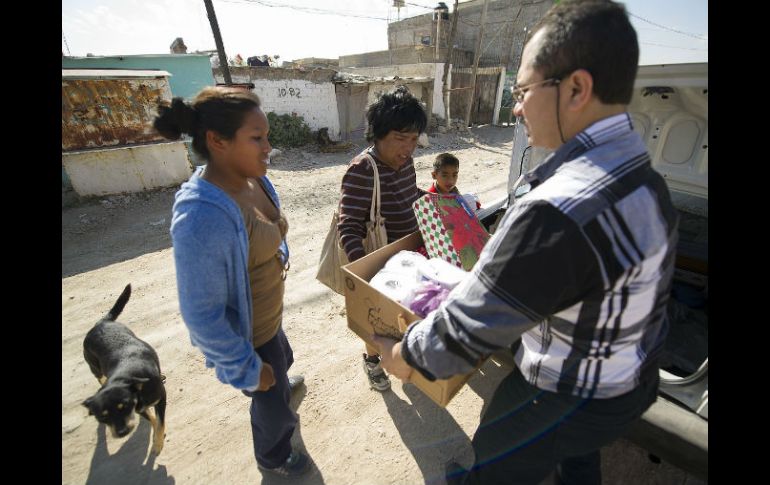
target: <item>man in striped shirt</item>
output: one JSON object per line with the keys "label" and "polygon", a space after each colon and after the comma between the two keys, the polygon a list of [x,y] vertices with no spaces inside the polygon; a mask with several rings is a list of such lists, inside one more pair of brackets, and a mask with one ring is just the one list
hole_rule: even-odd
{"label": "man in striped shirt", "polygon": [[658,383],[658,360],[667,331],[665,309],[673,274],[678,218],[663,178],[653,170],[645,143],[633,129],[626,107],[631,100],[638,61],[638,42],[623,5],[600,0],[564,1],[553,7],[536,26],[524,49],[513,95],[516,102],[514,113],[524,121],[530,145],[556,149],[541,165],[521,177],[516,185],[530,184],[530,191],[512,203],[470,274],[435,312],[410,326],[401,342],[378,338],[386,370],[406,380],[414,368],[430,380],[471,371],[482,359],[498,349],[511,347],[517,367],[499,385],[473,438],[475,464],[469,471],[450,464],[450,483],[538,484],[554,470],[559,483],[595,484],[601,482],[599,449],[620,436],[655,401]]}
{"label": "man in striped shirt", "polygon": [[[349,260],[354,261],[364,256],[365,252],[362,241],[366,234],[366,223],[369,219],[374,185],[372,162],[376,163],[380,185],[381,214],[385,221],[388,243],[392,242],[419,230],[411,203],[426,192],[416,186],[416,176],[412,155],[416,147],[418,136],[424,131],[427,124],[427,116],[421,104],[403,85],[393,91],[381,95],[376,102],[368,107],[366,115],[368,124],[365,138],[374,144],[352,159],[342,180],[338,228],[341,243]],[[382,369],[377,349],[367,345],[363,365],[372,389],[384,391],[390,388],[390,381]]]}

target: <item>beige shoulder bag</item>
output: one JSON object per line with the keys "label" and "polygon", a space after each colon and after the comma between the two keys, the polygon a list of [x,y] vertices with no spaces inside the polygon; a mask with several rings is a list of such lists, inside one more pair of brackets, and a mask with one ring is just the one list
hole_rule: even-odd
{"label": "beige shoulder bag", "polygon": [[[337,228],[339,212],[335,210],[329,231],[324,242],[319,262],[319,266],[316,278],[321,282],[339,294],[344,295],[345,291],[344,277],[341,267],[349,262],[345,252],[341,245],[339,233]],[[387,245],[387,234],[384,219],[381,214],[381,198],[380,181],[376,163],[368,153],[363,155],[368,159],[373,170],[373,189],[369,221],[366,222],[366,235],[362,241],[364,249],[367,254],[375,250]]]}

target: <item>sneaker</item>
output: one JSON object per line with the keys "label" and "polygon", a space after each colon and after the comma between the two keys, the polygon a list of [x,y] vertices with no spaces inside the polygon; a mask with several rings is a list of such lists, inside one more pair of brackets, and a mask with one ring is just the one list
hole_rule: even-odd
{"label": "sneaker", "polygon": [[290,389],[293,392],[301,385],[304,383],[304,376],[302,375],[293,375],[288,377]]}
{"label": "sneaker", "polygon": [[266,472],[285,477],[294,477],[302,475],[310,469],[310,460],[308,456],[298,451],[292,450],[289,456],[282,466],[274,468],[266,468],[258,464],[259,471]]}
{"label": "sneaker", "polygon": [[367,357],[367,355],[363,354],[364,361],[363,362],[364,370],[368,377],[371,388],[381,392],[388,390],[391,386],[390,380],[382,368],[380,362],[380,358],[377,356]]}

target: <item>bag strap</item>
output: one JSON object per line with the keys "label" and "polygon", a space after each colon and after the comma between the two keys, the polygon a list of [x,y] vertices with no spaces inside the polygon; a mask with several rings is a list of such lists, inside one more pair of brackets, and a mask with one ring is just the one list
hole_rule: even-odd
{"label": "bag strap", "polygon": [[369,162],[373,170],[374,183],[373,188],[372,200],[370,208],[370,221],[374,221],[380,217],[381,203],[381,196],[380,181],[376,162],[369,153],[364,153]]}

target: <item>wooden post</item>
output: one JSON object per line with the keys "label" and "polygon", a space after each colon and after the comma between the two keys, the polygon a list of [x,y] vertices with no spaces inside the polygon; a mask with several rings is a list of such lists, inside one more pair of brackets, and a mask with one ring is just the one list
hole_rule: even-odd
{"label": "wooden post", "polygon": [[465,124],[467,127],[470,123],[471,112],[476,92],[477,71],[481,53],[481,47],[488,4],[490,0],[485,0],[483,5],[481,17],[479,34],[475,51],[475,55],[471,86],[474,87],[473,88],[467,108],[465,120]]}
{"label": "wooden post", "polygon": [[450,33],[448,49],[444,67],[442,82],[442,93],[444,102],[446,127],[451,126],[450,119],[449,95],[448,78],[448,74],[453,55],[454,43],[456,33],[457,21],[459,15],[458,8],[458,4],[459,0],[455,0],[454,5],[452,23]]}
{"label": "wooden post", "polygon": [[217,48],[219,59],[219,63],[222,70],[225,83],[228,86],[232,85],[232,80],[230,74],[228,62],[225,52],[218,24],[213,6],[211,0],[204,0],[205,5]]}

